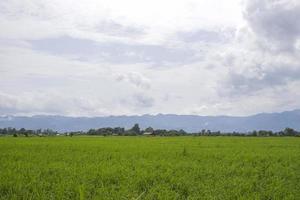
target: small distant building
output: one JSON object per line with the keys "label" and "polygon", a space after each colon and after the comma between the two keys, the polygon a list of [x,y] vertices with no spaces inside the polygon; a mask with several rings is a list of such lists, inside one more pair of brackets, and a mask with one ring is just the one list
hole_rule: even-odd
{"label": "small distant building", "polygon": [[144,132],[143,135],[148,136],[153,136],[154,135],[153,132]]}

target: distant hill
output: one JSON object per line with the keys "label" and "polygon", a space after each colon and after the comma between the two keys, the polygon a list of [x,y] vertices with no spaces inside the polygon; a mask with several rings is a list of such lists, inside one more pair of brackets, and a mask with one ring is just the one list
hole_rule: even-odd
{"label": "distant hill", "polygon": [[0,117],[0,128],[8,127],[32,129],[37,129],[41,128],[44,129],[48,128],[59,131],[68,131],[87,130],[91,128],[110,127],[116,127],[118,126],[127,128],[131,128],[136,122],[143,128],[150,126],[157,129],[183,129],[189,132],[196,132],[205,129],[209,129],[213,131],[218,131],[227,132],[238,131],[267,130],[278,131],[288,127],[300,130],[300,110],[295,110],[293,111],[288,111],[280,113],[263,113],[255,115],[243,117],[225,116],[207,116],[185,115],[164,114],[135,116],[120,116],[98,117],[76,117],[54,116],[41,115],[29,117],[11,116]]}

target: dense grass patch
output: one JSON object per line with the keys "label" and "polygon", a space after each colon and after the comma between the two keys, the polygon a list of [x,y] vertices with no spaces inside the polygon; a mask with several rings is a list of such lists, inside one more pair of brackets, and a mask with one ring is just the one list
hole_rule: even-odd
{"label": "dense grass patch", "polygon": [[300,138],[265,138],[219,137],[72,137],[25,138],[1,137],[0,142],[0,199],[6,200],[11,199],[151,199],[251,199],[300,199]]}

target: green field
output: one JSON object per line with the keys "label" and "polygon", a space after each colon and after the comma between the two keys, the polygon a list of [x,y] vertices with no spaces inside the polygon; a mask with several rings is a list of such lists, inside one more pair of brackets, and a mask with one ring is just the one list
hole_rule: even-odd
{"label": "green field", "polygon": [[6,200],[13,199],[91,199],[217,199],[225,200],[240,199],[258,199],[300,199],[300,138],[289,137],[279,138],[233,137],[72,137],[47,137],[43,138],[33,137],[25,138],[1,137],[0,142],[0,199]]}

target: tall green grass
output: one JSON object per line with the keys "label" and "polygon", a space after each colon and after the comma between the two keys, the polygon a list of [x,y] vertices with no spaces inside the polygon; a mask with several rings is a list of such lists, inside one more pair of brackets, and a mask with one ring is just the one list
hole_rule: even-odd
{"label": "tall green grass", "polygon": [[300,138],[265,138],[219,137],[72,137],[25,138],[1,137],[0,142],[0,199],[6,200],[13,199],[76,199],[80,200],[89,199],[152,199],[219,199],[223,200],[242,199],[256,200],[283,199],[300,199]]}

